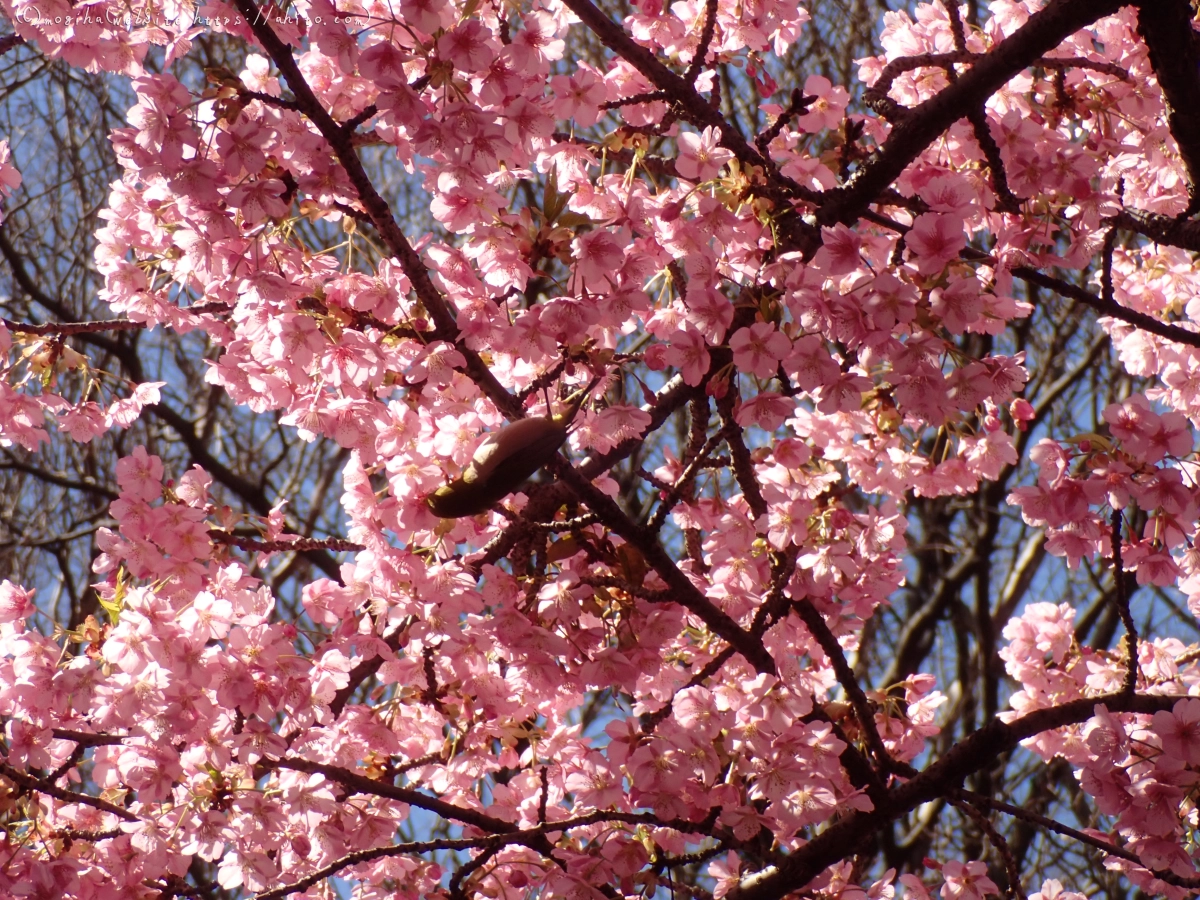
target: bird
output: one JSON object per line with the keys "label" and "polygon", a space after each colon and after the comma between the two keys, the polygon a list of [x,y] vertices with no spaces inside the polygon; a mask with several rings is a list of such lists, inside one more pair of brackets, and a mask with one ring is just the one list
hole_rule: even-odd
{"label": "bird", "polygon": [[556,415],[520,419],[488,435],[478,448],[460,477],[436,490],[426,498],[426,505],[438,517],[449,519],[473,516],[486,511],[518,488],[542,467],[551,461],[568,436],[568,430],[584,399],[596,382],[566,398],[566,410]]}

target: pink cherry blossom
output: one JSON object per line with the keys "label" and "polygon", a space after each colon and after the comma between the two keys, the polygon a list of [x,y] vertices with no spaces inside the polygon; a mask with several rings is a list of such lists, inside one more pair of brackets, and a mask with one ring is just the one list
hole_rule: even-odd
{"label": "pink cherry blossom", "polygon": [[670,344],[663,355],[663,361],[680,369],[686,383],[693,386],[699,385],[708,371],[710,364],[710,356],[703,336],[693,328],[688,326],[675,333],[671,338]]}
{"label": "pink cherry blossom", "polygon": [[[681,896],[873,900],[993,897],[1013,817],[959,789],[979,780],[1048,816],[1018,823],[1076,860],[1010,886],[1039,900],[1077,900],[1111,868],[1144,894],[1183,900],[1194,879],[1200,664],[1185,618],[1200,610],[1200,295],[1189,232],[1200,152],[1185,123],[1190,84],[1169,61],[1188,57],[1185,4],[912,4],[866,24],[856,84],[834,84],[849,44],[793,4],[639,0],[617,17],[594,3],[307,2],[283,13],[248,0],[204,5],[5,0],[13,114],[44,98],[49,72],[82,90],[102,84],[132,106],[107,135],[112,165],[93,158],[88,127],[69,140],[0,140],[0,176],[12,286],[0,327],[0,443],[4,450],[6,581],[0,582],[0,689],[7,812],[0,894],[22,897],[324,893],[517,900]],[[937,859],[910,858],[899,878],[876,848],[913,827]],[[71,210],[95,211],[96,233],[76,235],[83,257],[44,255],[76,222]],[[480,465],[485,434],[528,437],[515,453]],[[1065,764],[1079,784],[1066,803],[1046,774]],[[969,858],[963,818],[986,844],[987,861]],[[1107,829],[1066,833],[1052,819]]]}
{"label": "pink cherry blossom", "polygon": [[964,863],[954,860],[943,864],[942,871],[945,881],[940,894],[946,900],[981,900],[988,895],[997,895],[999,891],[998,887],[987,875],[987,865],[980,861],[971,861]]}
{"label": "pink cherry blossom", "polygon": [[806,113],[797,120],[798,127],[805,131],[810,132],[836,128],[840,125],[849,97],[846,89],[840,86],[834,87],[828,79],[820,75],[810,75],[806,80],[803,88],[804,94],[815,98],[809,105]]}
{"label": "pink cherry blossom", "polygon": [[1200,764],[1200,739],[1196,738],[1200,730],[1200,699],[1179,700],[1171,711],[1163,710],[1156,712],[1153,717],[1153,728],[1159,737],[1163,753],[1167,756],[1182,760],[1192,765]]}
{"label": "pink cherry blossom", "polygon": [[712,126],[708,126],[699,134],[692,132],[683,132],[678,139],[680,153],[676,160],[676,168],[680,176],[694,182],[705,181],[717,176],[722,168],[732,157],[732,153],[718,144],[720,132]]}
{"label": "pink cherry blossom", "polygon": [[906,236],[906,244],[916,257],[918,269],[922,274],[933,274],[943,269],[951,260],[955,259],[966,243],[962,219],[954,215],[926,213],[917,217],[910,232]]}
{"label": "pink cherry blossom", "polygon": [[760,322],[739,330],[730,338],[730,348],[733,352],[735,364],[759,378],[766,378],[772,376],[779,363],[789,352],[791,345],[786,336],[781,333],[768,323]]}

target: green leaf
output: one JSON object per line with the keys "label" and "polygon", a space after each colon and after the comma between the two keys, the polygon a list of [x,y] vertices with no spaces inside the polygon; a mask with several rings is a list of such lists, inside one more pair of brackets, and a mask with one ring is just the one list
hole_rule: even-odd
{"label": "green leaf", "polygon": [[554,223],[566,208],[569,199],[568,195],[558,192],[557,169],[555,164],[548,174],[543,190],[542,209],[548,224]]}
{"label": "green leaf", "polygon": [[595,221],[588,216],[574,211],[568,211],[561,214],[557,219],[557,224],[567,228],[576,228],[585,225],[596,225]]}

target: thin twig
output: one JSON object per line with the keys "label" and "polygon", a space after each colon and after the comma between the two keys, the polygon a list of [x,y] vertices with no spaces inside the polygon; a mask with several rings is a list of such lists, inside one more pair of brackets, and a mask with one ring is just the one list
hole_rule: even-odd
{"label": "thin twig", "polygon": [[718,0],[707,0],[705,10],[705,18],[698,47],[692,60],[684,75],[684,80],[690,84],[694,84],[703,67],[714,36],[718,5]]}
{"label": "thin twig", "polygon": [[147,327],[146,323],[119,319],[85,322],[36,324],[22,323],[0,318],[0,324],[11,332],[40,336],[67,336],[76,334],[115,331],[132,331],[141,330]]}
{"label": "thin twig", "polygon": [[1011,900],[1026,900],[1026,895],[1021,882],[1020,868],[1007,841],[987,816],[970,803],[960,797],[951,797],[949,802],[972,819],[984,833],[1003,861],[1008,881],[1008,895]]}
{"label": "thin twig", "polygon": [[139,822],[138,817],[128,811],[101,799],[69,791],[24,773],[5,763],[0,763],[0,774],[24,789],[53,797],[65,803],[86,805],[113,815],[127,822]]}
{"label": "thin twig", "polygon": [[209,529],[207,534],[214,542],[248,551],[269,552],[279,552],[294,551],[301,552],[318,549],[324,549],[342,552],[362,551],[366,549],[365,545],[342,539],[334,538],[320,539],[302,538],[266,541],[236,535],[217,529]]}
{"label": "thin twig", "polygon": [[1111,518],[1111,537],[1115,587],[1114,602],[1123,625],[1126,630],[1126,671],[1122,687],[1123,694],[1133,697],[1136,687],[1139,669],[1138,650],[1138,634],[1129,605],[1128,588],[1122,560],[1122,533],[1123,517],[1121,509],[1113,508]]}

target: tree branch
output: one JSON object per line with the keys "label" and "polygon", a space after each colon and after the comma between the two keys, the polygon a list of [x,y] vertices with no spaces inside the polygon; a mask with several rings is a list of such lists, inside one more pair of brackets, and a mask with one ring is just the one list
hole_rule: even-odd
{"label": "tree branch", "polygon": [[[1072,34],[1097,20],[1115,12],[1124,4],[1118,0],[1052,0],[1045,7],[1032,15],[1027,22],[981,58],[954,83],[910,111],[909,115],[896,124],[885,143],[868,157],[844,187],[825,192],[816,218],[821,225],[852,224],[903,172],[914,159],[968,110],[982,104],[1016,74],[1029,66]],[[582,0],[566,0],[572,4]]]}
{"label": "tree branch", "polygon": [[1150,62],[1162,93],[1170,131],[1176,142],[1187,173],[1189,201],[1185,217],[1200,211],[1200,118],[1200,62],[1196,49],[1196,34],[1192,26],[1192,7],[1186,0],[1141,0],[1136,4],[1138,11],[1137,32],[1147,46]]}
{"label": "tree branch", "polygon": [[39,779],[21,772],[6,763],[0,763],[0,774],[26,790],[32,791],[53,797],[65,803],[86,805],[113,815],[127,822],[139,822],[138,817],[128,811],[101,799],[63,789]]}
{"label": "tree branch", "polygon": [[467,361],[466,373],[489,399],[510,419],[521,419],[524,414],[519,403],[499,382],[476,352],[459,341],[459,333],[451,306],[433,283],[427,268],[398,225],[387,203],[375,188],[355,150],[352,135],[327,112],[308,84],[290,49],[274,32],[269,23],[269,17],[262,14],[253,0],[234,0],[236,7],[247,19],[256,37],[279,69],[296,99],[297,107],[315,126],[328,143],[359,195],[359,199],[390,253],[396,258],[421,302],[429,312],[436,326],[434,337],[454,344]]}
{"label": "tree branch", "polygon": [[1052,729],[1084,722],[1093,717],[1096,706],[1104,705],[1114,712],[1150,713],[1170,709],[1182,698],[1175,696],[1147,695],[1128,696],[1122,693],[1111,693],[1092,698],[1083,698],[1029,713],[1009,723],[994,719],[957,743],[939,759],[908,781],[889,791],[886,803],[869,812],[854,812],[836,822],[774,868],[749,877],[727,895],[732,900],[777,900],[800,889],[828,867],[852,854],[867,834],[874,832],[923,803],[943,797],[971,774],[987,766],[999,756],[1016,748],[1022,740]]}
{"label": "tree branch", "polygon": [[758,672],[776,674],[775,662],[759,640],[744,630],[729,616],[709,600],[679,569],[654,537],[631,521],[615,502],[596,488],[581,474],[560,458],[555,467],[556,473],[599,518],[601,522],[638,550],[675,596],[671,598],[704,622],[712,632],[734,646]]}
{"label": "tree branch", "polygon": [[1186,346],[1200,347],[1200,334],[1120,305],[1114,301],[1109,301],[1069,282],[1046,275],[1030,267],[1018,266],[1011,270],[1013,275],[1027,282],[1053,291],[1063,296],[1080,301],[1102,315],[1117,319],[1140,329]]}

